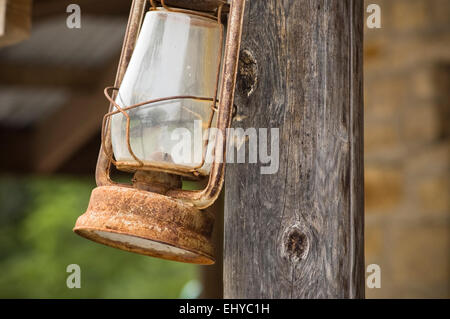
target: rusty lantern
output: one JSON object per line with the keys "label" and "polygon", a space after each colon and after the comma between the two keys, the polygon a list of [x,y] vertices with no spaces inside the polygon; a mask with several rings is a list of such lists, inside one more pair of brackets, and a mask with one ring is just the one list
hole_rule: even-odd
{"label": "rusty lantern", "polygon": [[[213,214],[204,209],[212,205],[219,195],[224,177],[227,130],[231,123],[232,109],[245,0],[232,0],[231,4],[221,1],[205,1],[161,0],[159,8],[153,0],[146,14],[148,1],[134,0],[132,6],[114,87],[105,88],[105,95],[110,103],[109,111],[103,118],[102,143],[96,169],[97,187],[92,192],[87,212],[78,218],[74,230],[77,234],[102,244],[145,255],[190,263],[205,264],[214,264],[213,247],[211,241],[214,219]],[[134,173],[131,185],[113,182],[110,175],[111,164],[121,171]],[[197,128],[202,140],[201,147],[191,147],[191,139],[172,139],[178,132],[193,133]],[[201,190],[182,190],[181,185],[183,180],[205,180],[205,188]],[[181,143],[185,143],[188,156],[175,154],[171,150]],[[222,138],[211,138],[210,130],[213,126]],[[218,7],[211,8],[212,2]],[[205,161],[209,156],[213,161]]]}

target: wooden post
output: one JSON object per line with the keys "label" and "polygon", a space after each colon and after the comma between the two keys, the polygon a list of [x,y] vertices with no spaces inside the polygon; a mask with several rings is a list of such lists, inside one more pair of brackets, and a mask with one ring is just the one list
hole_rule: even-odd
{"label": "wooden post", "polygon": [[257,1],[247,0],[236,96],[237,114],[233,126],[245,128],[279,128],[280,159],[278,173],[270,175],[261,175],[260,168],[263,164],[227,164],[224,245],[224,298],[364,298],[363,179],[363,101],[362,80],[363,0],[326,1],[322,0],[273,0]]}
{"label": "wooden post", "polygon": [[220,196],[214,204],[214,205],[207,209],[215,215],[215,220],[214,229],[212,237],[215,253],[216,261],[214,265],[203,266],[199,266],[201,283],[202,281],[203,290],[199,298],[204,299],[223,299],[223,218],[224,200],[223,191]]}
{"label": "wooden post", "polygon": [[0,0],[0,47],[11,45],[15,44],[28,38],[31,31],[31,20],[32,0],[16,0],[10,1],[4,0]]}

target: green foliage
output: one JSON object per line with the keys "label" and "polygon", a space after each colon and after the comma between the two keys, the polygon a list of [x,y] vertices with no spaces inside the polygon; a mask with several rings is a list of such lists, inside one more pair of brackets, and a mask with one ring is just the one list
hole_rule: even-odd
{"label": "green foliage", "polygon": [[[16,179],[2,177],[0,184],[0,298],[178,298],[183,286],[196,276],[195,266],[142,256],[103,246],[80,237],[71,232],[77,217],[85,211],[93,185],[92,181],[67,178],[38,178]],[[66,267],[71,264],[78,264],[81,268],[81,289],[69,289],[66,285],[67,276]]]}

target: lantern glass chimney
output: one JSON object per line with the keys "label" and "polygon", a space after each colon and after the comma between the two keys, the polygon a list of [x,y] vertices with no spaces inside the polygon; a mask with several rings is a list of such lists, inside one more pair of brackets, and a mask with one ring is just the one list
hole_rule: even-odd
{"label": "lantern glass chimney", "polygon": [[[143,102],[161,98],[177,96],[189,96],[213,98],[215,93],[217,72],[220,61],[219,51],[220,49],[221,29],[217,21],[196,15],[159,9],[147,12],[134,51],[115,100],[122,109]],[[131,109],[126,111],[130,117],[129,140],[133,152],[144,164],[157,165],[172,168],[182,167],[192,168],[201,164],[205,138],[212,110],[212,101],[183,98],[152,103]],[[137,163],[128,149],[126,133],[127,121],[123,114],[119,113],[111,117],[111,138],[114,155],[117,162]],[[209,165],[205,164],[198,172],[205,175],[209,174]]]}

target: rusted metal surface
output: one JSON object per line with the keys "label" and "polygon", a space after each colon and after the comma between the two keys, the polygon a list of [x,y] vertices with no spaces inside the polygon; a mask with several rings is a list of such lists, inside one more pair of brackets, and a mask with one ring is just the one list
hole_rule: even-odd
{"label": "rusted metal surface", "polygon": [[[213,214],[180,203],[166,196],[136,189],[113,186],[102,186],[94,189],[86,213],[79,217],[74,228],[74,232],[91,240],[113,247],[149,256],[190,263],[203,264],[214,264],[213,249],[211,239],[214,221]],[[189,252],[188,254],[180,254],[169,251],[165,252],[137,246],[126,242],[116,241],[100,236],[99,232],[125,235],[167,245]]]}
{"label": "rusted metal surface", "polygon": [[[189,191],[178,189],[169,191],[167,195],[201,209],[209,207],[218,197],[223,185],[226,153],[227,135],[227,130],[230,126],[233,109],[233,102],[242,27],[243,14],[245,6],[245,0],[234,0],[231,5],[228,19],[228,23],[225,52],[223,57],[221,89],[217,107],[213,107],[218,112],[217,127],[222,133],[223,140],[216,139],[214,146],[214,159],[206,188],[198,191]],[[119,87],[132,54],[145,9],[145,0],[134,0],[127,30],[119,68],[114,87]],[[111,181],[109,174],[112,161],[106,154],[112,154],[111,136],[108,123],[106,123],[104,131],[105,135],[104,145],[101,149],[98,160],[96,177],[98,186],[118,184]],[[182,167],[179,171],[158,167],[150,167],[152,169],[186,176],[186,172]],[[109,113],[114,112],[117,105],[111,103]],[[118,164],[118,168],[129,169],[132,165],[122,167]],[[138,168],[145,170],[145,166]],[[220,11],[216,15],[221,16]],[[192,174],[193,178],[198,174]],[[110,102],[114,99],[112,95]],[[213,102],[217,101],[213,97]]]}
{"label": "rusted metal surface", "polygon": [[178,189],[182,187],[182,183],[181,176],[177,175],[154,171],[146,171],[138,170],[134,175],[132,180],[133,186],[138,189],[165,195],[169,190],[174,189]]}

